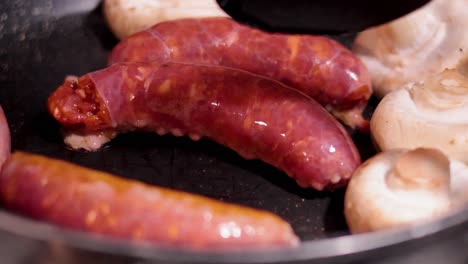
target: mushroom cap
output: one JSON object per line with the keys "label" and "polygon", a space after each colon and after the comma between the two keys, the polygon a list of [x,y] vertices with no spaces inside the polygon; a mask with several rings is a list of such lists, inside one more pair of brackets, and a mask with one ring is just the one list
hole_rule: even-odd
{"label": "mushroom cap", "polygon": [[357,35],[353,48],[353,52],[360,57],[370,72],[375,95],[380,98],[407,83],[418,81],[432,75],[440,72],[446,68],[452,68],[457,64],[461,57],[466,56],[468,49],[468,35],[464,26],[468,23],[468,0],[435,0],[420,9],[405,16],[389,23],[366,30]]}
{"label": "mushroom cap", "polygon": [[103,11],[108,24],[115,35],[120,39],[124,38],[132,34],[150,27],[160,22],[168,20],[192,17],[228,16],[217,4],[215,0],[140,0],[136,1],[122,0],[104,0]]}
{"label": "mushroom cap", "polygon": [[446,215],[464,205],[467,200],[465,192],[468,185],[468,167],[460,161],[450,160],[438,150],[432,149],[419,148],[409,151],[400,149],[383,152],[363,163],[353,175],[346,191],[344,212],[350,230],[355,233],[373,231],[384,229],[402,227],[426,222]]}
{"label": "mushroom cap", "polygon": [[383,151],[396,148],[412,149],[419,147],[437,148],[452,158],[468,163],[468,114],[468,77],[462,74],[467,64],[462,64],[458,69],[446,70],[439,74],[431,77],[423,82],[410,84],[385,96],[375,110],[370,123],[370,127],[373,140],[377,147]]}

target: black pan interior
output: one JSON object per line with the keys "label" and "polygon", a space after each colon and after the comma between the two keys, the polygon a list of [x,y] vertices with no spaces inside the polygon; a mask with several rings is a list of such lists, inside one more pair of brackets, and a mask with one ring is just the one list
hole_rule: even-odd
{"label": "black pan interior", "polygon": [[[35,1],[3,1],[0,5],[0,102],[8,118],[12,135],[12,146],[14,150],[22,150],[67,160],[82,165],[153,184],[204,195],[225,201],[268,210],[277,214],[289,222],[302,240],[306,241],[349,234],[343,215],[343,190],[332,192],[319,192],[303,189],[283,173],[259,161],[246,161],[230,150],[207,140],[193,142],[187,138],[140,133],[132,133],[120,136],[107,147],[95,153],[79,152],[67,149],[62,142],[59,125],[47,114],[45,105],[48,95],[59,86],[67,75],[79,75],[104,67],[108,54],[117,41],[105,25],[98,0],[39,0]],[[365,159],[374,153],[368,136],[356,134],[354,137]],[[346,44],[350,43],[352,36],[340,36],[339,40]]]}

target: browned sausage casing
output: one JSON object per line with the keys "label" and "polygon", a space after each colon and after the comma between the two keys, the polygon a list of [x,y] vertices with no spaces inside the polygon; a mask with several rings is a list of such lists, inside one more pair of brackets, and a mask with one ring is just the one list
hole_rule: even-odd
{"label": "browned sausage casing", "polygon": [[278,82],[240,70],[218,66],[213,66],[171,63],[161,65],[157,63],[127,63],[117,64],[105,69],[82,76],[77,81],[69,80],[50,96],[48,104],[50,113],[62,124],[73,129],[89,132],[102,130],[118,132],[136,130],[155,131],[161,134],[170,132],[178,136],[187,134],[195,140],[203,136],[211,139],[234,150],[247,159],[260,159],[284,171],[304,187],[312,187],[319,190],[329,187],[344,186],[360,163],[360,158],[355,146],[346,130],[323,108],[312,99]]}
{"label": "browned sausage casing", "polygon": [[346,48],[334,40],[322,36],[275,34],[265,32],[242,25],[228,18],[204,18],[200,19],[184,19],[164,22],[121,41],[114,49],[108,63],[151,61],[162,63],[170,61],[192,63],[198,63],[227,66],[237,68],[274,79],[303,92],[319,102],[324,107],[351,127],[357,127],[362,130],[368,130],[368,122],[363,119],[361,114],[372,92],[369,74],[363,63]]}
{"label": "browned sausage casing", "polygon": [[0,196],[4,207],[37,219],[44,220],[65,227],[99,234],[121,239],[128,239],[141,242],[152,242],[165,246],[207,249],[252,249],[296,246],[299,242],[288,223],[276,216],[267,212],[229,204],[190,194],[146,185],[135,181],[125,180],[109,174],[85,168],[66,162],[16,151],[6,162],[0,176]]}

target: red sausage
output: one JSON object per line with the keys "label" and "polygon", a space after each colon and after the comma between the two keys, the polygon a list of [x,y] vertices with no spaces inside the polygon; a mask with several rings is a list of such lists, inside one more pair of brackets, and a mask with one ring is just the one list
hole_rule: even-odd
{"label": "red sausage", "polygon": [[220,65],[237,68],[274,79],[303,92],[319,102],[323,106],[351,127],[357,127],[365,131],[368,127],[368,122],[364,120],[361,114],[372,92],[369,74],[363,63],[347,49],[336,41],[322,36],[277,34],[269,33],[240,24],[228,18],[203,18],[201,19],[186,19],[163,22],[149,29],[136,34],[120,42],[114,49],[109,60],[109,64],[120,62],[131,62],[152,61],[163,63],[168,61]]}
{"label": "red sausage", "polygon": [[3,164],[10,154],[11,142],[9,129],[7,121],[2,108],[0,105],[0,171]]}
{"label": "red sausage", "polygon": [[353,142],[343,126],[311,98],[278,82],[240,70],[226,67],[172,63],[160,65],[156,63],[124,63],[114,65],[108,68],[82,76],[77,81],[69,80],[49,97],[48,105],[50,113],[63,125],[80,131],[125,131],[136,130],[155,131],[161,134],[171,132],[178,136],[188,134],[193,140],[205,136],[234,150],[246,159],[258,158],[284,171],[302,186],[321,190],[327,187],[343,186],[360,163],[360,157]]}
{"label": "red sausage", "polygon": [[95,233],[121,239],[128,239],[140,242],[153,242],[164,246],[212,249],[221,248],[234,249],[238,248],[249,249],[296,246],[299,242],[288,223],[271,213],[224,203],[191,194],[150,186],[134,181],[122,179],[109,174],[88,169],[66,162],[20,152],[15,152],[6,162],[0,176],[0,196],[5,207],[28,216],[53,223],[68,228]]}

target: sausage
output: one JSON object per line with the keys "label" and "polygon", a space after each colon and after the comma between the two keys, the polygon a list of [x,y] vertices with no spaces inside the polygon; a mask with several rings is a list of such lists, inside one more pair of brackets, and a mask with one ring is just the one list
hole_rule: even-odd
{"label": "sausage", "polygon": [[336,41],[322,36],[277,34],[269,33],[242,25],[228,18],[195,18],[163,22],[121,41],[113,50],[109,58],[109,65],[119,62],[130,62],[153,61],[163,63],[169,61],[221,65],[237,68],[274,79],[303,92],[319,102],[323,106],[350,127],[367,131],[369,122],[363,119],[362,113],[372,92],[369,74],[363,63],[347,49]]}
{"label": "sausage", "polygon": [[112,175],[78,166],[67,162],[21,152],[14,152],[5,164],[0,176],[0,195],[4,206],[9,209],[36,219],[50,222],[63,227],[97,234],[119,239],[125,239],[141,243],[154,243],[165,246],[206,249],[220,248],[235,249],[286,247],[293,247],[299,245],[299,240],[294,234],[289,224],[277,216],[267,212],[229,204],[182,192],[170,190],[120,178]]}
{"label": "sausage", "polygon": [[10,154],[11,144],[10,133],[7,121],[3,110],[1,106],[0,107],[0,171],[1,169],[3,164]]}
{"label": "sausage", "polygon": [[309,97],[276,81],[233,68],[217,66],[172,63],[162,64],[150,62],[148,63],[127,63],[115,64],[105,69],[84,75],[76,80],[68,80],[49,97],[48,104],[49,112],[64,126],[79,132],[113,131],[122,132],[135,130],[155,131],[161,134],[169,132],[177,136],[187,135],[196,140],[202,137],[207,137],[234,150],[246,159],[260,159],[284,171],[302,186],[321,190],[327,187],[338,187],[343,186],[360,163],[360,155],[345,128],[321,106]]}

